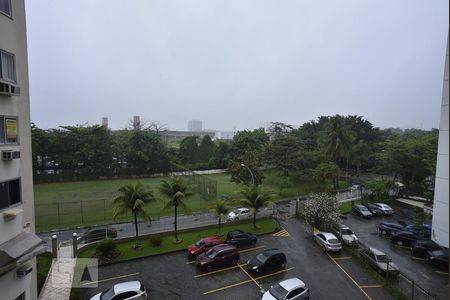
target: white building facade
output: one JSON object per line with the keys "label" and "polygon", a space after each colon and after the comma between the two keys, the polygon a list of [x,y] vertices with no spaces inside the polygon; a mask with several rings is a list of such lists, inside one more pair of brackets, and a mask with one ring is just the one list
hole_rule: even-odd
{"label": "white building facade", "polygon": [[43,251],[42,242],[34,233],[34,209],[32,169],[30,117],[26,29],[24,0],[0,0],[0,165],[0,298],[14,300],[37,299],[35,256]]}
{"label": "white building facade", "polygon": [[439,244],[448,248],[449,246],[449,49],[447,44],[447,46],[444,75],[441,110],[439,133],[438,152],[436,172],[435,188],[433,214],[432,225],[432,239]]}
{"label": "white building facade", "polygon": [[188,131],[193,132],[201,132],[203,130],[202,127],[202,121],[200,120],[189,120],[188,123]]}

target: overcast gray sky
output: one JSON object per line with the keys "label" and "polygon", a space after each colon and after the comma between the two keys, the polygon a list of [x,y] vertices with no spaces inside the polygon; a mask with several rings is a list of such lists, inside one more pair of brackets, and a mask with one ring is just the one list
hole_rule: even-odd
{"label": "overcast gray sky", "polygon": [[61,125],[96,124],[106,115],[111,128],[123,128],[134,114],[150,121],[159,121],[171,129],[186,130],[188,119],[201,119],[205,129],[236,130],[255,128],[269,121],[280,121],[298,126],[321,115],[346,114],[362,115],[378,127],[413,127],[427,129],[438,126],[439,121],[445,54],[448,32],[448,0],[391,0],[355,1],[223,0],[181,1],[121,0],[26,0],[31,103],[31,119],[40,127],[49,128]]}

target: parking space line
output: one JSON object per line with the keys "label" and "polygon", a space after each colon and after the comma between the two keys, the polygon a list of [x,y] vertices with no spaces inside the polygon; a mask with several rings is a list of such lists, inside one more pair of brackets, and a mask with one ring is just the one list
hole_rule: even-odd
{"label": "parking space line", "polygon": [[251,275],[241,266],[243,265],[239,265],[239,266],[244,273],[260,288],[261,288],[261,287]]}
{"label": "parking space line", "polygon": [[271,235],[278,237],[288,237],[290,236],[289,232],[285,229],[283,227],[283,229]]}
{"label": "parking space line", "polygon": [[99,283],[113,280],[122,278],[129,277],[141,274],[138,272],[130,274],[114,277],[97,281],[93,282],[84,283],[81,285],[86,285],[95,284]]}
{"label": "parking space line", "polygon": [[[244,280],[246,281],[239,282],[235,284],[230,285],[216,289],[208,291],[202,294],[204,294],[205,295],[217,292],[230,288],[242,285],[253,281],[251,280]],[[285,269],[280,271],[269,274],[255,278],[253,279],[258,280],[265,278],[276,275],[280,273],[286,272],[293,269],[293,267],[291,268]]]}
{"label": "parking space line", "polygon": [[333,259],[338,260],[343,260],[350,259],[353,257],[333,257]]}
{"label": "parking space line", "polygon": [[265,247],[264,245],[262,246],[260,246],[252,248],[241,250],[239,251],[240,253],[252,251],[260,249]]}
{"label": "parking space line", "polygon": [[449,273],[447,272],[439,271],[435,270],[434,272],[439,273],[437,274],[449,275]]}
{"label": "parking space line", "polygon": [[210,272],[197,275],[194,276],[194,278],[197,278],[206,276],[222,272],[233,269],[238,268],[243,265],[245,264],[239,265],[239,264],[237,265],[223,269],[218,270]]}
{"label": "parking space line", "polygon": [[336,262],[337,261],[327,253],[326,253],[329,258],[330,256],[330,258],[350,279],[362,292],[367,298],[367,299],[372,300],[372,299],[360,286],[344,269]]}
{"label": "parking space line", "polygon": [[423,261],[427,261],[427,259],[413,256],[410,256],[411,259]]}
{"label": "parking space line", "polygon": [[186,262],[186,264],[192,264],[196,262],[197,261],[190,261]]}
{"label": "parking space line", "polygon": [[364,286],[360,286],[360,288],[381,288],[384,286],[382,285],[368,285]]}

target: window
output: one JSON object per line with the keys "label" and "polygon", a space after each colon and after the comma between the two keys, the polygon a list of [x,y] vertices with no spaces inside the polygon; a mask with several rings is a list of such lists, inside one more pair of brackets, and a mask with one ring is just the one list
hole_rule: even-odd
{"label": "window", "polygon": [[14,54],[12,54],[2,50],[0,50],[0,79],[2,79],[7,81],[16,82],[16,81],[15,59]]}
{"label": "window", "polygon": [[304,290],[305,289],[299,288],[297,289],[296,289],[290,292],[286,298],[287,299],[291,299],[301,294]]}
{"label": "window", "polygon": [[0,12],[10,17],[12,17],[12,11],[11,0],[0,0]]}
{"label": "window", "polygon": [[15,180],[3,182],[0,183],[0,209],[6,208],[10,206],[21,202],[21,198],[20,179]]}
{"label": "window", "polygon": [[115,297],[112,299],[117,300],[127,299],[137,295],[137,292],[131,291],[129,292],[125,292],[115,296]]}
{"label": "window", "polygon": [[18,143],[18,124],[17,119],[16,117],[12,117],[0,116],[0,144],[13,144]]}

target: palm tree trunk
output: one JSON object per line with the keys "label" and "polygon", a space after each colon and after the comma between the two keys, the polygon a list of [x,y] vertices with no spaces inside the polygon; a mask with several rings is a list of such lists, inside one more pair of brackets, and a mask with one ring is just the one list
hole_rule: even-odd
{"label": "palm tree trunk", "polygon": [[253,223],[255,229],[256,227],[256,211],[253,215]]}
{"label": "palm tree trunk", "polygon": [[221,231],[221,217],[219,214],[219,234]]}
{"label": "palm tree trunk", "polygon": [[138,241],[138,228],[137,219],[137,215],[138,214],[134,213],[134,217],[135,229],[135,245],[137,245]]}
{"label": "palm tree trunk", "polygon": [[174,208],[174,226],[175,236],[175,240],[178,241],[177,228],[177,205],[175,205]]}

